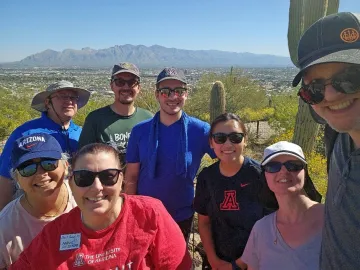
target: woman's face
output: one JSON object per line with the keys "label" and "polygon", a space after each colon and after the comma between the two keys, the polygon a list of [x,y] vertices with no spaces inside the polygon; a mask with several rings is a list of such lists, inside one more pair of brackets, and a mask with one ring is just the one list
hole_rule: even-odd
{"label": "woman's face", "polygon": [[[246,144],[245,137],[240,142],[236,141],[242,136],[237,133],[244,133],[244,131],[241,127],[238,121],[234,120],[228,120],[228,121],[217,123],[212,132],[212,138],[210,140],[210,144],[211,148],[213,148],[216,155],[222,162],[232,162],[238,160],[241,156],[243,154],[244,148]],[[228,135],[232,133],[231,137],[227,137],[225,142],[221,143],[214,138],[213,136],[217,136],[219,140],[220,139],[224,140],[225,136],[223,135]],[[231,139],[234,141],[232,143]]]}
{"label": "woman's face", "polygon": [[[75,201],[81,210],[84,216],[103,216],[113,210],[120,197],[121,187],[123,176],[121,171],[118,176],[116,184],[109,186],[103,185],[100,180],[98,174],[95,178],[92,184],[86,187],[80,187],[75,184],[73,176],[70,180],[70,184]],[[100,172],[109,169],[119,169],[119,165],[113,154],[114,153],[100,152],[95,154],[89,153],[79,157],[76,161],[73,171],[86,170],[92,172]]]}
{"label": "woman's face", "polygon": [[[299,192],[303,189],[304,185],[305,177],[305,169],[294,171],[290,171],[282,164],[280,171],[272,173],[265,171],[265,176],[269,187],[271,191],[272,191],[277,195],[281,195],[288,194],[289,192],[293,193],[295,192]],[[275,162],[285,163],[286,162],[293,162],[296,164],[302,164],[302,161],[290,155],[281,155],[276,157],[270,161],[267,165],[270,165],[270,163]]]}
{"label": "woman's face", "polygon": [[[53,193],[56,188],[60,187],[67,172],[68,166],[66,161],[58,160],[56,164],[57,164],[57,169],[50,171],[45,171],[39,163],[37,165],[37,170],[35,174],[31,176],[27,177],[22,176],[17,170],[16,172],[16,178],[20,186],[27,195],[31,198],[40,198],[49,196]],[[22,165],[29,165],[32,163],[36,163],[42,161],[39,157],[25,162],[18,167],[18,169],[22,167]]]}

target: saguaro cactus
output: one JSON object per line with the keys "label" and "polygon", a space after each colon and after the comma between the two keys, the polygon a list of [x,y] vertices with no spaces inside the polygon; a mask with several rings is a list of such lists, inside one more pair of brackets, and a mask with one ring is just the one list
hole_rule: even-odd
{"label": "saguaro cactus", "polygon": [[[339,4],[339,0],[290,0],[289,18],[288,37],[288,45],[291,59],[294,65],[298,66],[297,49],[298,43],[302,34],[316,21],[320,18],[338,11]],[[293,142],[299,144],[303,149],[305,153],[310,153],[314,147],[316,135],[318,134],[319,126],[313,119],[310,113],[309,106],[299,99],[299,105],[296,119]]]}
{"label": "saguaro cactus", "polygon": [[220,81],[216,81],[213,86],[211,91],[210,104],[210,120],[211,122],[218,116],[223,113],[225,113],[225,91],[224,84]]}

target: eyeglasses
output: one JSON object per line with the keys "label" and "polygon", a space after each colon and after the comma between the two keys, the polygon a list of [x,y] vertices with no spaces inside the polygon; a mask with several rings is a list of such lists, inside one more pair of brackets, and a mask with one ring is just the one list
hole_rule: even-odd
{"label": "eyeglasses", "polygon": [[244,133],[239,133],[233,132],[228,134],[222,133],[215,133],[211,135],[214,140],[215,143],[218,144],[224,144],[227,140],[228,137],[230,141],[230,142],[236,144],[237,144],[241,143],[244,137]]}
{"label": "eyeglasses", "polygon": [[72,102],[77,102],[79,100],[79,96],[69,95],[62,94],[58,94],[56,95],[55,95],[51,97],[50,98],[50,99],[55,98],[57,98],[61,100],[62,101],[66,101],[70,100]]}
{"label": "eyeglasses", "polygon": [[188,90],[186,87],[177,87],[173,88],[167,87],[163,87],[156,90],[160,93],[161,96],[165,97],[169,97],[173,92],[176,97],[180,97],[184,95]]}
{"label": "eyeglasses", "polygon": [[39,164],[46,172],[53,171],[58,167],[58,160],[50,159],[42,159],[40,161],[36,162],[35,162],[31,160],[23,163],[24,164],[19,165],[17,169],[20,175],[24,177],[29,177],[33,175],[37,172],[38,166]]}
{"label": "eyeglasses", "polygon": [[72,175],[74,179],[75,184],[79,187],[88,187],[92,185],[95,180],[95,179],[97,175],[102,185],[107,186],[112,186],[116,184],[117,183],[119,174],[122,170],[118,169],[108,169],[98,172],[94,172],[87,170],[83,170],[73,171]]}
{"label": "eyeglasses", "polygon": [[138,78],[134,78],[129,80],[125,80],[120,78],[115,78],[111,80],[113,81],[111,82],[114,82],[117,87],[124,87],[126,83],[127,85],[127,86],[132,88],[133,87],[137,86],[140,82]]}
{"label": "eyeglasses", "polygon": [[296,172],[300,171],[305,168],[305,164],[303,162],[299,161],[287,161],[283,163],[273,161],[275,162],[270,162],[263,166],[264,170],[269,173],[276,173],[280,171],[282,166],[284,165],[286,169],[290,172]]}
{"label": "eyeglasses", "polygon": [[304,102],[312,105],[317,104],[323,101],[324,97],[325,87],[328,85],[332,85],[336,91],[347,94],[352,94],[360,91],[360,67],[356,67],[352,66],[339,73],[328,79],[316,79],[306,86],[302,80],[302,85],[298,93],[298,94]]}

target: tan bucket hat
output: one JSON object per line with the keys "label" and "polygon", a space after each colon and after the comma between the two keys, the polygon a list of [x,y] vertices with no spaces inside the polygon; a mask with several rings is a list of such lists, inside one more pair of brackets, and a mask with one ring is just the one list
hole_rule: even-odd
{"label": "tan bucket hat", "polygon": [[45,101],[49,96],[58,91],[63,90],[72,90],[76,92],[79,97],[78,103],[77,104],[79,109],[86,105],[88,101],[90,96],[90,92],[87,90],[80,88],[74,87],[73,83],[69,82],[70,81],[61,80],[61,81],[53,83],[46,88],[46,90],[39,93],[34,96],[31,104],[31,108],[41,112],[45,112],[47,110],[45,106]]}

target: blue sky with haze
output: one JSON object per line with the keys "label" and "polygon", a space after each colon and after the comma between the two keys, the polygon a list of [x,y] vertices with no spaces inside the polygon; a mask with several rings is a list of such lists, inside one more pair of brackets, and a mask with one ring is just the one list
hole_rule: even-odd
{"label": "blue sky with haze", "polygon": [[[126,44],[151,46],[155,44],[183,49],[214,49],[227,51],[261,53],[288,56],[287,41],[287,35],[289,4],[290,0],[184,0],[180,1],[150,0],[64,0],[60,1],[44,0],[0,0],[0,62],[4,62],[20,60],[29,55],[48,49],[60,51],[68,48],[79,49],[86,47],[97,49]],[[350,11],[360,13],[360,0],[340,0],[340,11]]]}

